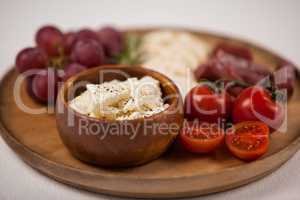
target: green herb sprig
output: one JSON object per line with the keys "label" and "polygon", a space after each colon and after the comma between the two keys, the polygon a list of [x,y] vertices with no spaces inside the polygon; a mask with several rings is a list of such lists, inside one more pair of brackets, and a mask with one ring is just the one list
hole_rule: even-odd
{"label": "green herb sprig", "polygon": [[141,53],[139,49],[142,40],[141,36],[139,36],[135,34],[127,34],[125,37],[125,42],[123,51],[116,57],[116,63],[123,64],[139,64],[141,61]]}

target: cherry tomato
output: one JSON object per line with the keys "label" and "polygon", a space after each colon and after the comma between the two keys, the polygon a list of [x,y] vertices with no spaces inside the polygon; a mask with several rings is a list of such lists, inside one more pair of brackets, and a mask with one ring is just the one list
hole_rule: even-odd
{"label": "cherry tomato", "polygon": [[202,123],[186,122],[181,132],[180,137],[182,145],[189,151],[195,153],[208,153],[214,150],[223,143],[224,137],[224,131],[215,123],[205,123],[207,122]]}
{"label": "cherry tomato", "polygon": [[236,99],[233,106],[232,115],[232,119],[234,123],[237,123],[245,121],[261,121],[268,125],[272,129],[278,129],[282,125],[285,116],[283,106],[279,103],[273,101],[269,92],[263,88],[258,86],[255,86],[244,89]]}
{"label": "cherry tomato", "polygon": [[235,156],[241,159],[246,161],[250,161],[254,160],[258,158],[267,152],[269,145],[269,129],[267,125],[261,122],[257,121],[253,121],[251,122],[244,122],[236,124],[231,130],[226,133],[225,141],[228,148]]}
{"label": "cherry tomato", "polygon": [[201,83],[195,87],[189,92],[185,98],[184,109],[186,118],[192,120],[197,119],[203,121],[215,123],[225,120],[230,117],[232,104],[232,100],[229,94],[225,91],[218,92],[216,89],[205,83]]}

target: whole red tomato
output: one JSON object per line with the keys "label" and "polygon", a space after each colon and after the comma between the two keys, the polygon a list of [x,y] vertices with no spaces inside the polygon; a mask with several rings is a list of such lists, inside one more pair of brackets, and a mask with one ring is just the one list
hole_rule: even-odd
{"label": "whole red tomato", "polygon": [[229,118],[231,113],[232,101],[231,96],[227,92],[223,90],[219,91],[213,84],[201,83],[195,87],[189,92],[185,98],[184,108],[185,112],[185,117],[191,120],[197,119],[203,121],[214,123],[221,122],[220,120],[225,120]]}
{"label": "whole red tomato", "polygon": [[244,89],[235,100],[232,112],[232,119],[234,123],[238,123],[246,121],[261,121],[268,125],[272,130],[278,129],[282,124],[284,120],[285,115],[283,107],[280,103],[273,101],[269,92],[263,88],[258,86],[254,86]]}

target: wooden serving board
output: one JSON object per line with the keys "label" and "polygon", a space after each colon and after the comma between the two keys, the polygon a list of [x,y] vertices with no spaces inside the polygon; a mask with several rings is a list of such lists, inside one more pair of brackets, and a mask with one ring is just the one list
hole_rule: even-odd
{"label": "wooden serving board", "polygon": [[[0,125],[2,137],[17,154],[27,163],[44,174],[60,182],[79,188],[95,192],[128,197],[159,198],[188,197],[223,191],[240,186],[259,179],[272,172],[293,156],[300,146],[300,93],[298,80],[296,84],[295,92],[288,105],[288,133],[274,133],[271,137],[271,144],[268,153],[263,157],[255,162],[245,163],[233,157],[224,147],[209,155],[195,155],[184,151],[177,141],[162,157],[148,164],[132,168],[112,169],[102,168],[85,164],[72,157],[60,139],[56,127],[54,114],[42,114],[34,115],[25,113],[17,107],[13,94],[14,84],[18,75],[12,68],[3,78],[0,85]],[[279,59],[277,55],[251,44],[237,40],[201,32],[192,32],[198,35],[212,45],[220,41],[226,41],[248,46],[254,52],[256,62],[264,64],[272,68]],[[31,99],[25,90],[25,83],[21,89],[21,97],[25,104],[33,108],[44,107]],[[136,31],[142,34],[145,30]]]}

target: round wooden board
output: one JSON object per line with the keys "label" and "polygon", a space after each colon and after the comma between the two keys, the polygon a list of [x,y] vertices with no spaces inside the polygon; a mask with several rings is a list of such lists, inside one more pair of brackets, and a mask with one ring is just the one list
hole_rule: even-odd
{"label": "round wooden board", "polygon": [[[160,158],[148,164],[133,168],[107,169],[85,164],[72,157],[61,141],[56,129],[55,116],[51,114],[44,114],[34,115],[25,113],[17,107],[13,94],[14,83],[18,75],[12,68],[3,78],[0,87],[0,124],[2,137],[17,154],[27,163],[44,174],[64,183],[83,189],[95,192],[128,197],[157,198],[189,197],[223,191],[243,185],[256,180],[270,173],[279,167],[291,157],[300,148],[300,125],[299,121],[300,103],[299,83],[297,81],[294,95],[288,105],[288,133],[274,133],[271,137],[271,145],[267,154],[259,160],[250,163],[246,163],[234,158],[225,147],[212,154],[204,156],[191,154],[183,150],[177,142]],[[207,33],[190,31],[196,34],[211,45],[221,41],[233,42],[248,46],[254,53],[256,62],[261,63],[273,68],[279,57],[273,53],[251,44],[238,40]],[[25,83],[21,88],[21,97],[26,105],[36,108],[42,106],[33,101],[27,94],[25,90]],[[137,32],[143,34],[146,30],[138,30]]]}

